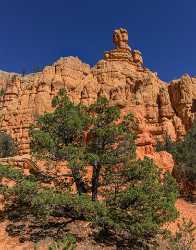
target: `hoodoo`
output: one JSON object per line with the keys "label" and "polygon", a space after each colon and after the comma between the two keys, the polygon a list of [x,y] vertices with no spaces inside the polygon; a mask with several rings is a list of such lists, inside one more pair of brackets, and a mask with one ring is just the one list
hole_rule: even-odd
{"label": "hoodoo", "polygon": [[17,142],[19,146],[19,154],[21,155],[30,153],[29,141],[30,142],[28,131],[29,125],[35,121],[39,115],[52,110],[51,101],[61,88],[66,88],[68,95],[74,102],[87,104],[91,104],[96,100],[98,96],[106,96],[112,104],[115,104],[121,107],[122,113],[133,112],[138,122],[138,135],[137,146],[145,153],[151,152],[157,141],[161,141],[166,134],[174,139],[181,138],[190,127],[195,117],[196,111],[195,107],[196,97],[196,78],[186,74],[180,79],[175,80],[168,84],[160,80],[156,73],[144,67],[142,55],[140,51],[131,49],[128,44],[128,33],[126,29],[121,28],[113,31],[113,41],[115,48],[109,51],[104,53],[104,59],[100,60],[95,66],[91,68],[76,57],[69,57],[61,58],[50,66],[46,66],[42,72],[35,73],[22,76],[18,74],[0,72],[0,83],[4,93],[0,100],[1,106],[1,130],[11,135]]}

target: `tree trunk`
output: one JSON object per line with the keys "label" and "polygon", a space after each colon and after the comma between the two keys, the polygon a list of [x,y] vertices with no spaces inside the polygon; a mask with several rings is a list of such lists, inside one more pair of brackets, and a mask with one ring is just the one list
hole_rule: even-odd
{"label": "tree trunk", "polygon": [[80,172],[78,168],[73,168],[72,170],[72,174],[74,181],[75,182],[78,193],[80,196],[82,193],[86,193],[87,192],[84,181],[83,180],[81,176]]}
{"label": "tree trunk", "polygon": [[100,174],[101,166],[96,160],[93,166],[92,182],[92,201],[96,201],[97,200],[97,196],[99,183],[99,178]]}

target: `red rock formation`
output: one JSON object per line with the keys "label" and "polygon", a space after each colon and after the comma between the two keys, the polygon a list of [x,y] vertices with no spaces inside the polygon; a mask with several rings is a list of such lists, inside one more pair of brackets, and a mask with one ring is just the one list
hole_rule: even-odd
{"label": "red rock formation", "polygon": [[169,84],[162,81],[158,78],[157,74],[144,67],[141,53],[137,50],[132,51],[128,44],[128,34],[126,30],[122,28],[114,31],[113,40],[115,48],[104,54],[104,59],[99,61],[93,68],[74,57],[61,58],[51,66],[46,66],[42,72],[27,75],[23,76],[15,74],[0,73],[0,83],[5,90],[5,94],[1,99],[1,130],[5,131],[18,141],[20,148],[20,156],[29,152],[29,142],[28,129],[30,124],[34,122],[39,115],[52,110],[51,105],[51,100],[61,87],[66,88],[68,94],[72,100],[78,103],[90,104],[96,100],[98,96],[105,96],[110,100],[111,104],[116,104],[122,109],[122,115],[132,111],[138,120],[138,138],[137,143],[143,152],[154,154],[153,146],[155,145],[157,140],[163,140],[164,135],[168,135],[174,139],[182,137],[190,126],[196,114],[194,107],[196,103],[196,78],[185,75],[180,79],[173,81]]}
{"label": "red rock formation", "polygon": [[[131,49],[128,44],[128,34],[126,30],[122,28],[114,31],[113,40],[115,48],[110,51],[104,53],[104,59],[100,60],[93,68],[74,57],[61,58],[51,66],[46,66],[42,72],[22,76],[18,74],[0,72],[0,88],[3,88],[5,93],[0,99],[0,112],[1,130],[5,131],[13,137],[19,144],[19,156],[1,161],[6,164],[25,167],[28,162],[24,159],[29,157],[29,138],[28,129],[30,124],[34,122],[39,115],[52,110],[51,103],[53,96],[57,94],[58,90],[62,88],[66,89],[69,96],[74,102],[88,104],[94,103],[98,96],[106,96],[112,104],[118,105],[121,109],[122,115],[133,112],[138,121],[138,125],[137,154],[139,158],[147,156],[153,159],[155,163],[166,171],[171,171],[174,163],[172,157],[168,153],[164,152],[157,153],[154,149],[156,142],[163,140],[164,136],[168,135],[175,140],[183,137],[191,125],[196,116],[196,77],[192,77],[185,75],[180,79],[175,80],[168,84],[160,80],[156,73],[144,67],[142,55],[140,51]],[[59,165],[57,170],[61,173],[66,170]],[[187,207],[183,204],[179,209],[180,211]],[[195,223],[195,215],[193,214],[192,218]],[[7,242],[0,244],[0,249],[3,244],[8,244]],[[183,216],[189,218],[185,213]],[[9,249],[13,249],[12,245]]]}

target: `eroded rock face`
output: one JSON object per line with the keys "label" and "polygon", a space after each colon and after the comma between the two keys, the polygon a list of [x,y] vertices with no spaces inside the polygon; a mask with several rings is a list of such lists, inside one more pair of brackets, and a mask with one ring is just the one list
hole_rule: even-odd
{"label": "eroded rock face", "polygon": [[143,59],[140,51],[131,49],[128,44],[128,32],[121,28],[114,31],[113,40],[115,48],[110,51],[104,53],[104,59],[100,60],[94,67],[90,68],[90,66],[80,61],[80,59],[73,57],[61,58],[51,66],[46,66],[42,72],[23,76],[10,74],[0,73],[0,84],[4,90],[5,94],[0,98],[1,108],[0,114],[1,120],[1,130],[5,131],[18,141],[21,156],[29,152],[29,140],[28,129],[30,124],[34,122],[39,115],[52,110],[51,101],[61,88],[65,88],[69,96],[74,102],[88,105],[94,102],[100,96],[106,96],[112,104],[118,105],[121,109],[123,115],[129,112],[133,112],[138,121],[138,137],[137,144],[143,154],[154,154],[154,146],[158,140],[161,141],[167,135],[174,139],[181,138],[190,127],[195,117],[196,111],[196,78],[192,78],[185,74],[181,79],[175,80],[168,84],[162,81],[158,78],[157,74],[144,67],[143,63]]}
{"label": "eroded rock face", "polygon": [[173,81],[171,83],[169,86],[169,91],[172,104],[175,110],[177,115],[182,121],[186,129],[189,129],[191,126],[195,117],[194,103],[196,98],[195,94],[196,86],[196,85],[189,75],[185,74],[187,75],[183,75],[181,79]]}

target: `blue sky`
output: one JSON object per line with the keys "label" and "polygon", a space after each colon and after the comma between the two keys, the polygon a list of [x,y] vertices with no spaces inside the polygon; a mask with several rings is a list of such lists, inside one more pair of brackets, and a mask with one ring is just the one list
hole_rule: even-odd
{"label": "blue sky", "polygon": [[112,30],[122,26],[128,29],[129,33],[129,43],[131,48],[136,48],[142,51],[144,60],[146,66],[159,74],[160,78],[167,81],[180,77],[183,73],[188,73],[192,75],[196,75],[196,0],[190,0],[100,0],[4,0],[0,0],[1,5],[0,24],[1,30],[0,37],[0,69],[8,71],[22,72],[24,70],[29,72],[38,66],[42,66],[53,63],[57,59],[62,56],[77,56],[84,62],[94,65],[97,61],[103,57],[103,52],[112,48]]}

